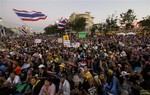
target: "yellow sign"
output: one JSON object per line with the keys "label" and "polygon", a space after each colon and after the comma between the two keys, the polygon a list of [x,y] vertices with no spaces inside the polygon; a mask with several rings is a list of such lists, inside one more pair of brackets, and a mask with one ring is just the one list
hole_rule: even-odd
{"label": "yellow sign", "polygon": [[69,36],[67,35],[63,35],[63,40],[69,40]]}

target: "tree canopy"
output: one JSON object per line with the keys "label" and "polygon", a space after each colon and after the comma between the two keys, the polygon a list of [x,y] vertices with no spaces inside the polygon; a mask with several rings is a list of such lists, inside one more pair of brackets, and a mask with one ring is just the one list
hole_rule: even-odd
{"label": "tree canopy", "polygon": [[66,26],[72,29],[73,30],[77,31],[81,31],[85,30],[86,22],[86,18],[82,17],[78,17],[76,18],[71,22],[69,22]]}
{"label": "tree canopy", "polygon": [[143,30],[149,31],[150,29],[150,16],[146,16],[148,17],[144,17],[143,20],[142,20],[138,22],[143,28]]}
{"label": "tree canopy", "polygon": [[57,29],[57,24],[49,26],[48,26],[44,28],[44,32],[45,30],[44,34],[57,34],[62,32],[63,30],[64,32],[64,29],[60,30]]}
{"label": "tree canopy", "polygon": [[128,11],[124,13],[121,13],[120,16],[120,23],[121,25],[124,24],[126,29],[129,30],[127,29],[132,29],[134,27],[132,25],[135,20],[137,20],[136,16],[133,10],[132,9],[128,9]]}

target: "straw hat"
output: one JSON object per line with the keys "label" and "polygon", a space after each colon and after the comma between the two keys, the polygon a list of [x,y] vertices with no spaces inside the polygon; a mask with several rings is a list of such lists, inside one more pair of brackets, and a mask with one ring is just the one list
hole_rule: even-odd
{"label": "straw hat", "polygon": [[57,56],[55,59],[55,62],[58,62],[59,60],[59,58]]}
{"label": "straw hat", "polygon": [[62,62],[59,66],[63,68],[65,68],[65,64],[63,63]]}
{"label": "straw hat", "polygon": [[46,67],[42,64],[41,64],[37,67],[39,68],[43,68]]}
{"label": "straw hat", "polygon": [[86,79],[88,79],[92,77],[92,75],[89,71],[85,76]]}
{"label": "straw hat", "polygon": [[110,69],[108,69],[108,73],[113,74],[113,71]]}
{"label": "straw hat", "polygon": [[74,75],[72,80],[75,82],[81,82],[81,80],[78,75]]}
{"label": "straw hat", "polygon": [[131,74],[126,72],[127,71],[122,71],[120,77],[125,76]]}

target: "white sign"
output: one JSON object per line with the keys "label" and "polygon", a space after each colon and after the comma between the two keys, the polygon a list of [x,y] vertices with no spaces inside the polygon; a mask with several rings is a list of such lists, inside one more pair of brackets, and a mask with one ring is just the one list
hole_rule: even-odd
{"label": "white sign", "polygon": [[62,38],[58,38],[58,43],[62,43],[62,41],[63,43]]}
{"label": "white sign", "polygon": [[80,43],[78,41],[75,46],[76,48],[80,47]]}
{"label": "white sign", "polygon": [[125,44],[119,41],[119,45],[123,47],[125,46]]}
{"label": "white sign", "polygon": [[35,41],[33,42],[37,43],[41,43],[42,39],[35,39]]}
{"label": "white sign", "polygon": [[70,40],[65,40],[63,41],[64,47],[70,47]]}

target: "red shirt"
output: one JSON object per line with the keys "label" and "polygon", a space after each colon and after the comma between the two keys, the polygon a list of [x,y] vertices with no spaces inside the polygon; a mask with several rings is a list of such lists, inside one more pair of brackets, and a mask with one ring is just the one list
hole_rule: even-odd
{"label": "red shirt", "polygon": [[18,66],[14,69],[14,72],[18,75],[22,74],[21,73],[21,68],[22,67]]}

